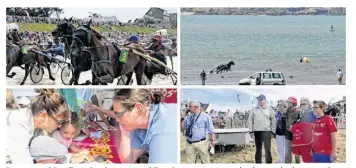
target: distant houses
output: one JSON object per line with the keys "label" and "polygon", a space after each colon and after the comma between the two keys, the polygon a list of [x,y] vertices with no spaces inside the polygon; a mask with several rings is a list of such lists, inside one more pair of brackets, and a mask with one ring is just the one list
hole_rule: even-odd
{"label": "distant houses", "polygon": [[148,16],[161,21],[162,24],[167,24],[171,27],[177,28],[177,13],[169,13],[165,10],[161,8],[153,7],[152,7],[146,12],[145,16]]}
{"label": "distant houses", "polygon": [[116,17],[117,16],[100,16],[98,17],[94,17],[86,18],[82,19],[85,21],[89,21],[91,18],[93,22],[116,22],[118,21]]}

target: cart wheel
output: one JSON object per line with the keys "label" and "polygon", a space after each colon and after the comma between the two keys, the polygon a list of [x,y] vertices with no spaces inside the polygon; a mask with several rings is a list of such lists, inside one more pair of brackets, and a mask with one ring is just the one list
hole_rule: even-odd
{"label": "cart wheel", "polygon": [[66,66],[62,69],[61,74],[61,79],[63,84],[68,85],[70,84],[70,81],[73,75],[73,71],[71,67],[70,66]]}
{"label": "cart wheel", "polygon": [[43,67],[42,67],[35,65],[31,67],[30,70],[30,77],[33,83],[37,84],[38,83],[43,79],[44,71]]}
{"label": "cart wheel", "polygon": [[55,62],[51,62],[50,65],[51,74],[54,75],[58,72],[59,68],[59,67],[58,63]]}

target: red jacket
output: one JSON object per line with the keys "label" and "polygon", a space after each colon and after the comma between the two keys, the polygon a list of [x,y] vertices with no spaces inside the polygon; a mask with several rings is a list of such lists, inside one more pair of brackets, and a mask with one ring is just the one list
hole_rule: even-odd
{"label": "red jacket", "polygon": [[293,148],[295,146],[300,146],[311,145],[313,140],[313,133],[312,135],[313,129],[313,123],[305,122],[299,122],[292,125],[291,130],[293,137],[292,144]]}

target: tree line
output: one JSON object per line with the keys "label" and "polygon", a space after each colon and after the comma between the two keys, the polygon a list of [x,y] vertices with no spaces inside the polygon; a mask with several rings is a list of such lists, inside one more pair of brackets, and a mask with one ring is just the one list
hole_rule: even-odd
{"label": "tree line", "polygon": [[18,7],[10,7],[6,8],[6,15],[12,15],[23,16],[27,16],[27,14],[31,17],[50,17],[53,13],[57,13],[61,14],[63,13],[63,9],[62,8],[54,7],[42,7],[44,8],[38,7],[28,7],[24,8]]}

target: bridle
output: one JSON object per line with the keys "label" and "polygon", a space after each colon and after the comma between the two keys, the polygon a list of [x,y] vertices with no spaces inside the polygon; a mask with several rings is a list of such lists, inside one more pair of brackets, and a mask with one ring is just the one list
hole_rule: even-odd
{"label": "bridle", "polygon": [[[96,65],[105,63],[106,64],[112,64],[112,62],[110,60],[109,50],[107,45],[101,46],[96,46],[90,47],[91,43],[92,30],[88,27],[84,26],[79,26],[74,32],[72,36],[74,41],[75,40],[78,41],[80,44],[79,50],[80,56],[82,52],[85,52],[89,54],[91,59],[92,63]],[[102,48],[105,47],[107,51],[107,59],[103,60],[97,60],[93,59],[91,51],[92,49],[101,48]],[[78,32],[80,31],[84,31],[87,35],[87,41],[83,41],[82,39],[78,37]],[[93,73],[93,75],[95,75],[97,79],[101,80],[96,73]],[[113,74],[109,73],[113,78],[114,78]]]}
{"label": "bridle", "polygon": [[[90,47],[91,43],[92,30],[91,29],[84,26],[79,26],[74,32],[72,38],[73,36],[73,40],[77,40],[80,44],[79,51],[81,52],[85,52],[89,53],[89,54],[92,59],[91,59],[94,64],[106,63],[111,64],[112,64],[110,60],[109,59],[109,50],[107,45],[101,46],[96,46]],[[92,58],[91,49],[102,48],[106,47],[104,48],[106,48],[108,55],[108,59],[104,60],[95,60]],[[84,41],[80,38],[79,38],[77,34],[80,31],[84,31],[87,35],[87,41]]]}

